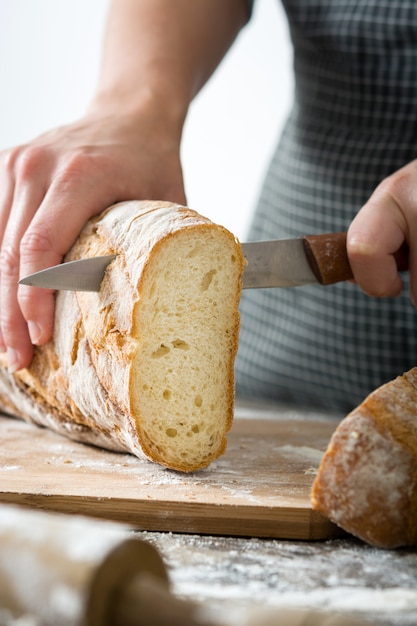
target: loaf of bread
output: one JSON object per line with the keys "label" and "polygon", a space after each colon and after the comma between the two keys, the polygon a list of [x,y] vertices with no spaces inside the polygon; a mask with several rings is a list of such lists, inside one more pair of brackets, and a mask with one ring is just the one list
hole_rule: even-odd
{"label": "loaf of bread", "polygon": [[384,548],[417,545],[417,367],[374,391],[338,425],[322,460],[312,491],[312,506],[345,530],[372,545]]}
{"label": "loaf of bread", "polygon": [[57,292],[54,337],[49,343],[36,349],[31,367],[10,375],[3,359],[0,371],[0,409],[52,429],[73,439],[117,451],[126,451],[176,470],[187,472],[205,467],[225,450],[227,433],[232,423],[234,404],[234,362],[238,343],[239,315],[238,311],[244,262],[240,244],[229,231],[185,207],[165,202],[126,202],[115,205],[87,223],[65,260],[112,254],[118,255],[108,267],[99,292]]}

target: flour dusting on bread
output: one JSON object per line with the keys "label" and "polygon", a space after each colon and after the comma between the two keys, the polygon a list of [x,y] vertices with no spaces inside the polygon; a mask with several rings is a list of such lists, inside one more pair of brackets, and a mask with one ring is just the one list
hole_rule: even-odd
{"label": "flour dusting on bread", "polygon": [[369,543],[380,547],[391,548],[408,545],[417,545],[417,367],[377,389],[358,407],[340,423],[333,436],[321,464],[312,491],[312,506],[330,519],[349,532]]}

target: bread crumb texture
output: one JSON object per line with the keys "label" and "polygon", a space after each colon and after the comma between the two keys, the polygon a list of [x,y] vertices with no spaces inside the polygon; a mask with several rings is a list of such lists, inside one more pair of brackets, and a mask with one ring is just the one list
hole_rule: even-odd
{"label": "bread crumb texture", "polygon": [[384,548],[417,545],[417,367],[374,391],[340,423],[333,436],[320,466],[312,491],[312,506],[344,529],[372,545]]}
{"label": "bread crumb texture", "polygon": [[60,291],[57,295],[54,337],[47,345],[37,348],[30,368],[10,376],[3,360],[0,372],[0,404],[2,408],[27,420],[47,427],[76,440],[119,451],[127,451],[173,469],[188,472],[207,466],[225,450],[227,433],[232,424],[234,401],[234,362],[238,345],[239,315],[238,311],[244,262],[240,244],[229,231],[185,207],[165,202],[127,202],[115,205],[88,222],[65,260],[115,253],[118,257],[108,266],[99,293]]}

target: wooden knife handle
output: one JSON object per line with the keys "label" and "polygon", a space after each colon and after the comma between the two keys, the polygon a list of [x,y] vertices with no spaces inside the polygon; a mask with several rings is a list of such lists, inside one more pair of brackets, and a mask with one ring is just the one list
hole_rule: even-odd
{"label": "wooden knife handle", "polygon": [[[346,245],[347,233],[344,232],[318,235],[310,235],[303,238],[304,246],[307,258],[314,273],[320,284],[327,285],[349,280],[353,278],[353,273],[347,255]],[[397,265],[398,271],[404,271],[408,269],[408,247],[405,242],[394,255]]]}

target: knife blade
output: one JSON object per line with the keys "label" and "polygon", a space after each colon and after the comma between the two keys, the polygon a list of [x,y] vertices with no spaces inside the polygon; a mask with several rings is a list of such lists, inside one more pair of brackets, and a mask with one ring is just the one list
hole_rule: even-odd
{"label": "knife blade", "polygon": [[115,259],[117,255],[109,255],[87,258],[63,263],[50,267],[27,276],[19,280],[19,284],[57,290],[87,291],[98,292],[107,267],[111,261]]}
{"label": "knife blade", "polygon": [[[347,234],[343,232],[308,236],[292,239],[284,239],[243,243],[242,250],[247,262],[243,276],[243,288],[295,287],[310,284],[328,285],[352,279],[353,275],[347,255],[346,244]],[[59,290],[90,291],[99,291],[104,274],[109,263],[116,258],[116,255],[107,255],[63,263],[37,272],[21,279],[19,284]],[[408,267],[408,249],[405,245],[394,255],[400,272]]]}

